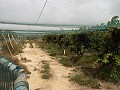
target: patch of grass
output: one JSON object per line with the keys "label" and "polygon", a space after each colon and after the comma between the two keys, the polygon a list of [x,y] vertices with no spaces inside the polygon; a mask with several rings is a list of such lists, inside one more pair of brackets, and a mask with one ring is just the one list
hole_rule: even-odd
{"label": "patch of grass", "polygon": [[63,58],[59,60],[60,63],[65,66],[69,67],[73,66],[72,62],[67,58]]}
{"label": "patch of grass", "polygon": [[61,51],[60,53],[57,49],[53,48],[51,49],[49,49],[50,56],[54,56],[61,55]]}
{"label": "patch of grass", "polygon": [[51,43],[47,43],[43,41],[40,40],[39,42],[39,39],[37,43],[36,41],[37,46],[41,48],[47,52],[50,53],[50,56],[56,56],[63,55],[63,49],[62,49],[56,45]]}
{"label": "patch of grass", "polygon": [[71,80],[81,85],[86,86],[87,86],[98,89],[101,87],[101,82],[100,84],[99,80],[95,79],[94,78],[89,76],[89,77],[84,75],[84,74],[79,73],[79,74],[74,75],[70,80]]}
{"label": "patch of grass", "polygon": [[84,56],[84,55],[78,60],[77,65],[88,64],[95,63],[98,59],[97,55]]}
{"label": "patch of grass", "polygon": [[48,63],[45,63],[43,67],[41,68],[45,68],[43,69],[49,71],[50,67]]}
{"label": "patch of grass", "polygon": [[54,50],[49,50],[50,54],[50,56],[56,56],[57,54],[56,50],[52,49]]}
{"label": "patch of grass", "polygon": [[49,73],[44,73],[42,76],[43,79],[50,79],[51,78],[51,74]]}
{"label": "patch of grass", "polygon": [[[16,55],[23,52],[22,49],[22,47],[14,42],[12,40],[13,49],[10,43],[8,43],[9,47],[10,50],[13,55]],[[9,52],[7,45],[5,42],[3,42],[1,48],[2,46],[2,52]]]}
{"label": "patch of grass", "polygon": [[50,72],[50,68],[49,63],[45,62],[47,61],[42,61],[43,65],[42,68],[44,69],[40,72],[42,73],[42,78],[45,79],[49,79],[53,76],[52,75]]}
{"label": "patch of grass", "polygon": [[50,56],[56,56],[63,55],[63,50],[56,45],[52,44],[48,44],[46,48],[45,46],[47,52],[50,53]]}
{"label": "patch of grass", "polygon": [[104,65],[106,64],[103,65],[97,70],[95,76],[96,74],[96,78],[97,77],[100,79],[108,81],[112,81],[112,82],[120,84],[120,66],[115,65],[117,66],[113,66],[108,64]]}

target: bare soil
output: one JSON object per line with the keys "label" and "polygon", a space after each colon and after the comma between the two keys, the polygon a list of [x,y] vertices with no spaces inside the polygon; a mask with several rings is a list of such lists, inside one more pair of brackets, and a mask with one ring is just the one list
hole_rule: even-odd
{"label": "bare soil", "polygon": [[[71,72],[72,74],[71,70],[74,68],[68,68],[63,66],[59,63],[57,62],[59,61],[54,58],[50,56],[39,48],[36,48],[35,44],[33,44],[34,48],[29,48],[29,46],[31,45],[27,44],[25,49],[23,49],[23,53],[22,53],[18,55],[19,59],[24,58],[28,59],[26,61],[25,63],[25,61],[21,61],[21,63],[25,64],[30,72],[32,73],[30,75],[29,73],[28,83],[29,81],[30,90],[79,90],[79,86],[78,88],[77,84],[74,84],[70,82],[68,77]],[[50,70],[52,74],[52,77],[49,79],[48,80],[44,79],[41,78],[41,73],[39,72],[43,69],[41,67],[42,65],[42,61],[47,61],[50,65]]]}

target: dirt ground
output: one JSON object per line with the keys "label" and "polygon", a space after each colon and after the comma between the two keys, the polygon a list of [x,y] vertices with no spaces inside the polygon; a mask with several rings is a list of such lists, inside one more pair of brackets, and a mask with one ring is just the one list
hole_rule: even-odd
{"label": "dirt ground", "polygon": [[[30,90],[94,90],[92,89],[87,87],[81,86],[78,85],[70,81],[69,82],[69,78],[68,76],[73,72],[71,71],[75,68],[66,67],[62,66],[58,61],[57,59],[50,56],[48,56],[50,55],[39,48],[36,47],[34,43],[33,44],[34,48],[29,48],[30,45],[28,44],[27,43],[26,48],[23,49],[23,53],[20,53],[17,57],[21,60],[20,62],[25,65],[26,65],[28,69],[31,73],[30,75],[29,73],[29,77],[28,79]],[[50,65],[50,71],[52,75],[53,76],[49,79],[42,79],[41,76],[41,72],[39,72],[43,69],[41,68],[42,64],[42,61],[47,61]],[[26,58],[26,61],[22,61],[21,58]],[[111,89],[99,89],[102,90],[113,90]]]}

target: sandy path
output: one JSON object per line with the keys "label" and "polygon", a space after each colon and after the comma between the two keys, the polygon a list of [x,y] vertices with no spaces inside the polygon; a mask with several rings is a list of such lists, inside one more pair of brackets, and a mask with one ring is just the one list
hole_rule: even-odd
{"label": "sandy path", "polygon": [[[71,72],[71,70],[74,68],[69,68],[62,66],[59,62],[58,64],[58,60],[56,60],[52,57],[50,56],[39,48],[36,48],[34,44],[34,48],[29,48],[29,44],[26,45],[28,46],[24,49],[23,50],[24,52],[19,55],[18,54],[19,59],[22,57],[26,57],[26,59],[30,61],[26,62],[21,61],[21,63],[25,64],[30,72],[31,72],[30,77],[28,80],[30,86],[30,90],[80,90],[80,86],[79,88],[77,85],[70,82],[68,77]],[[50,69],[52,74],[52,78],[47,80],[41,78],[41,72],[40,74],[41,66],[42,62],[40,62],[44,60],[50,63]],[[84,89],[83,89],[81,90],[86,90]]]}

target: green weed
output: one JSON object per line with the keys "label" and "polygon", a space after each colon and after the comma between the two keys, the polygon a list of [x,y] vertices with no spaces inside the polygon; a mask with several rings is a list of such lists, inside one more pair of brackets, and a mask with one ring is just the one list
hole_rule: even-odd
{"label": "green weed", "polygon": [[84,86],[88,86],[94,88],[99,89],[101,85],[100,86],[99,80],[95,79],[92,77],[84,76],[86,75],[80,73],[75,75],[69,80],[71,80],[79,84]]}
{"label": "green weed", "polygon": [[50,68],[49,63],[45,62],[47,61],[42,61],[43,65],[42,68],[44,69],[40,72],[42,73],[42,78],[45,79],[49,79],[53,76],[52,75],[50,72]]}

